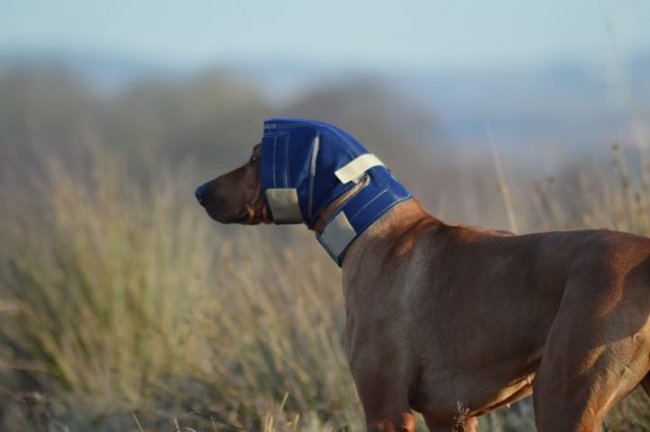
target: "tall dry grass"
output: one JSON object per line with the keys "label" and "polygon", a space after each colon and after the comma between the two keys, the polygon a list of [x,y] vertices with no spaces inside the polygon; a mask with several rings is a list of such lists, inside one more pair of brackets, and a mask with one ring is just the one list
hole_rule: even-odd
{"label": "tall dry grass", "polygon": [[45,179],[29,188],[3,188],[2,236],[0,240],[0,345],[2,351],[2,400],[4,428],[38,429],[41,424],[73,430],[163,430],[184,426],[220,430],[225,427],[271,431],[338,428],[346,425],[358,430],[360,414],[340,341],[343,308],[335,267],[316,255],[317,248],[288,249],[263,232],[248,229],[230,237],[210,223],[194,200],[187,173],[151,174],[147,187],[138,186],[117,160],[100,154],[89,175],[76,174],[53,162]]}
{"label": "tall dry grass", "polygon": [[[0,190],[0,385],[0,422],[3,430],[94,431],[214,431],[239,430],[272,431],[315,431],[362,430],[363,418],[344,356],[343,330],[344,314],[338,271],[304,229],[223,228],[210,221],[193,201],[191,170],[129,173],[120,160],[98,152],[90,169],[77,172],[51,159],[43,179],[27,183],[7,179]],[[537,208],[537,215],[518,214],[518,220],[535,220],[546,229],[580,226],[605,226],[650,234],[650,220],[647,213],[647,172],[626,166],[627,160],[618,150],[609,171],[584,176],[574,192],[556,183],[544,182],[515,208]],[[647,430],[650,424],[648,402],[639,392],[614,411],[607,422],[609,430]],[[481,419],[481,429],[497,431],[530,430],[533,426],[531,405],[524,403]]]}

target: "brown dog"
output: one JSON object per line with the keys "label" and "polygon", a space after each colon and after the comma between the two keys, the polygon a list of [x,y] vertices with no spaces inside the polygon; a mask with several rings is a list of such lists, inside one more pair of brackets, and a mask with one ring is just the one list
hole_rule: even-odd
{"label": "brown dog", "polygon": [[[444,223],[428,214],[414,198],[395,205],[351,244],[343,262],[343,286],[347,315],[346,330],[348,360],[366,416],[368,431],[412,431],[416,428],[411,409],[422,412],[430,431],[452,431],[461,423],[465,431],[476,431],[476,417],[533,392],[537,429],[543,432],[596,431],[610,408],[641,384],[650,396],[650,238],[606,230],[572,231],[517,235]],[[212,218],[220,222],[252,224],[274,222],[262,194],[260,178],[261,149],[258,144],[247,164],[198,188],[196,196]],[[350,197],[351,193],[339,197],[321,216],[321,222],[336,207]],[[322,229],[322,223],[315,224],[315,231]]]}

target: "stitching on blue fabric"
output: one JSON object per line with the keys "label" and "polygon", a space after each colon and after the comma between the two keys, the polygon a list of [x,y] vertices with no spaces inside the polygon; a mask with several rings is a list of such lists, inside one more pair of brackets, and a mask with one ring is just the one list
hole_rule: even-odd
{"label": "stitching on blue fabric", "polygon": [[276,173],[276,153],[277,135],[272,138],[274,139],[273,144],[273,171],[272,169],[273,175],[273,182],[274,188],[277,188]]}
{"label": "stitching on blue fabric", "polygon": [[289,180],[288,180],[290,175],[289,170],[290,172],[289,155],[289,142],[290,136],[291,135],[287,134],[284,144],[284,160],[285,158],[284,165],[284,187],[287,188],[289,187]]}
{"label": "stitching on blue fabric", "polygon": [[350,222],[356,218],[363,210],[384,194],[388,192],[388,191],[384,189],[372,199],[368,202],[351,217],[347,218],[351,221]]}
{"label": "stitching on blue fabric", "polygon": [[315,179],[315,174],[317,162],[317,158],[320,145],[320,137],[318,133],[314,139],[312,153],[310,172],[309,194],[308,201],[308,221],[311,222],[313,210],[313,195]]}
{"label": "stitching on blue fabric", "polygon": [[[381,178],[379,174],[375,175],[377,176],[371,176],[376,179],[378,183],[381,183],[384,187],[391,195],[392,197],[396,199],[400,199],[400,196],[394,192],[393,188],[385,181]],[[382,169],[384,174],[389,175],[391,175],[390,174],[387,169],[382,167],[377,167],[381,169]]]}
{"label": "stitching on blue fabric", "polygon": [[[321,122],[313,121],[313,123],[318,124],[329,129],[333,133],[339,137],[342,141],[349,145],[354,145],[355,143],[346,133],[337,128],[331,126]],[[304,123],[265,123],[265,127],[276,129],[292,129],[305,128],[309,126]]]}
{"label": "stitching on blue fabric", "polygon": [[[364,185],[357,191],[345,202],[337,207],[330,218],[326,221],[325,225],[329,224],[345,207],[349,203],[353,200],[363,191],[371,185],[370,178],[369,181]],[[335,198],[328,203],[321,206],[318,210],[322,210],[336,200]],[[351,187],[341,192],[338,196],[342,195],[351,189]],[[365,180],[366,175],[359,181],[362,182]]]}

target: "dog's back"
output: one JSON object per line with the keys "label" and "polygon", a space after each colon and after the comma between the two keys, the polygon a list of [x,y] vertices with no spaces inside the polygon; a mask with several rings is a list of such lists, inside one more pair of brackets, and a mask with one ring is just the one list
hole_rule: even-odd
{"label": "dog's back", "polygon": [[[437,422],[454,417],[458,402],[467,407],[469,416],[481,414],[501,405],[525,396],[535,387],[541,430],[565,430],[554,423],[559,403],[596,408],[591,421],[597,422],[611,405],[637,386],[650,367],[650,238],[604,230],[558,232],[518,235],[444,224],[423,214],[416,202],[403,203],[353,246],[344,265],[344,286],[348,316],[348,336],[351,367],[358,383],[384,383],[384,390],[372,385],[374,393],[395,387],[392,393],[408,394],[409,405]],[[610,379],[612,364],[620,364],[625,376]],[[559,388],[576,399],[568,401],[555,394]],[[591,395],[587,389],[603,387],[602,395]]]}

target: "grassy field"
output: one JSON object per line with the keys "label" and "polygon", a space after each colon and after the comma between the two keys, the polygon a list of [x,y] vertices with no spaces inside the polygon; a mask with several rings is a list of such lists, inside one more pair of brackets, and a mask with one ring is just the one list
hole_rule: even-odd
{"label": "grassy field", "polygon": [[[343,346],[344,315],[338,270],[303,227],[217,227],[194,201],[190,170],[129,172],[121,159],[97,151],[88,170],[73,170],[53,158],[46,160],[47,174],[37,179],[25,174],[3,180],[0,196],[0,385],[0,429],[16,431],[362,431],[363,417],[347,366]],[[604,172],[584,177],[568,198],[576,207],[566,206],[568,189],[556,180],[545,180],[529,191],[523,190],[515,207],[534,210],[514,215],[523,231],[535,225],[543,229],[602,226],[649,234],[648,171],[638,159],[628,168],[625,157],[615,149],[614,163]],[[638,391],[610,415],[607,430],[627,431],[650,430],[650,401]],[[481,430],[504,431],[532,430],[532,408],[529,400],[481,419]]]}

